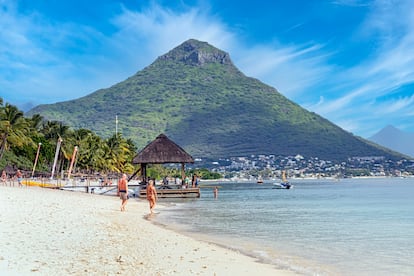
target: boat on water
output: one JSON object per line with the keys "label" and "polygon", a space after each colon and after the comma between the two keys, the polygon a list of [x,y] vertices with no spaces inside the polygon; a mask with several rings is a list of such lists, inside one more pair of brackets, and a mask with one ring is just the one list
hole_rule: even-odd
{"label": "boat on water", "polygon": [[282,182],[278,183],[273,183],[273,189],[292,189],[290,188],[294,185],[292,185],[288,182]]}
{"label": "boat on water", "polygon": [[282,173],[282,181],[280,182],[273,183],[273,189],[290,189],[294,186],[293,185],[289,183],[289,182],[286,178],[286,173],[284,170]]}
{"label": "boat on water", "polygon": [[257,184],[263,184],[263,180],[261,176],[259,176],[257,182]]}

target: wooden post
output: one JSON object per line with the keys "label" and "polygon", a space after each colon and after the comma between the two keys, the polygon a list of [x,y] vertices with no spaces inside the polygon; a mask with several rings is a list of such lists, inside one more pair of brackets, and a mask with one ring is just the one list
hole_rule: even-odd
{"label": "wooden post", "polygon": [[146,163],[142,163],[141,166],[141,175],[142,181],[146,186],[147,182],[147,178],[146,180],[147,176],[146,168],[147,164]]}
{"label": "wooden post", "polygon": [[34,176],[34,174],[38,159],[39,158],[40,148],[42,144],[43,143],[38,143],[38,147],[37,152],[35,159],[33,168],[32,173],[32,179]]}
{"label": "wooden post", "polygon": [[57,144],[54,160],[52,168],[51,178],[49,179],[53,179],[55,171],[58,158],[60,148],[61,144],[63,141],[59,136],[57,143]]}
{"label": "wooden post", "polygon": [[127,181],[128,181],[128,182],[136,176],[136,174],[138,174],[141,170],[143,168],[139,168],[138,170],[129,177]]}
{"label": "wooden post", "polygon": [[185,163],[181,163],[181,170],[182,184],[184,184],[185,178]]}
{"label": "wooden post", "polygon": [[76,157],[76,155],[78,148],[79,147],[75,146],[74,149],[72,156],[71,163],[70,161],[70,166],[68,172],[68,180],[70,180],[71,172],[73,167],[74,161]]}

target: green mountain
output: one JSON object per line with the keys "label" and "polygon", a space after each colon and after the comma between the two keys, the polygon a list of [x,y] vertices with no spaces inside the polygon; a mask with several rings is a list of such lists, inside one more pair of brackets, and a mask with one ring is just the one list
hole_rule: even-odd
{"label": "green mountain", "polygon": [[228,54],[206,43],[191,39],[158,58],[150,65],[129,78],[106,89],[101,89],[84,97],[69,101],[38,106],[29,111],[28,115],[39,113],[48,120],[59,120],[74,128],[87,128],[106,138],[115,132],[115,117],[118,116],[119,122],[118,128],[124,137],[133,139],[138,148],[142,148],[159,134],[164,133],[190,153],[194,157],[210,158],[264,154],[291,155],[301,154],[306,157],[317,157],[330,160],[341,160],[355,156],[384,156],[388,158],[398,158],[402,156],[378,146],[343,130],[315,113],[307,111],[282,95],[275,89],[253,78],[247,77],[234,66]]}

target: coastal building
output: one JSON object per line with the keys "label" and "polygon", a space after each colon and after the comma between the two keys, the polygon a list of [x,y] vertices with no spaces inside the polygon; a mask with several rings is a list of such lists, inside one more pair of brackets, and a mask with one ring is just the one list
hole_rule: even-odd
{"label": "coastal building", "polygon": [[[147,164],[158,164],[177,163],[181,164],[181,183],[184,183],[186,177],[185,168],[185,163],[194,163],[194,158],[182,148],[163,134],[159,134],[156,139],[143,148],[133,159],[132,163],[141,165],[136,174],[141,171],[141,181],[145,186],[147,183]],[[158,189],[157,192],[159,197],[200,197],[200,191],[198,187],[183,189],[179,187],[168,189]],[[140,196],[145,196],[146,190],[141,188]]]}

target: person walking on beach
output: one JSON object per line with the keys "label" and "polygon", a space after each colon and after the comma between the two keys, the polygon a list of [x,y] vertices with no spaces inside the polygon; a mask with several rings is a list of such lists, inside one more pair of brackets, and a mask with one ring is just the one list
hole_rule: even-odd
{"label": "person walking on beach", "polygon": [[22,187],[22,174],[20,170],[18,169],[16,173],[16,179],[17,177],[19,187]]}
{"label": "person walking on beach", "polygon": [[118,192],[120,197],[122,201],[121,206],[121,211],[125,211],[125,207],[127,203],[128,199],[128,190],[127,175],[125,174],[123,174],[121,179],[118,182]]}
{"label": "person walking on beach", "polygon": [[157,198],[158,200],[157,193],[156,189],[154,185],[154,180],[149,180],[149,182],[147,186],[146,193],[147,200],[149,201],[150,213],[153,214],[153,210],[156,204]]}

